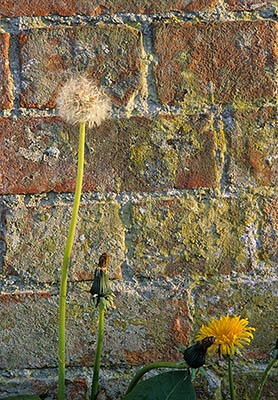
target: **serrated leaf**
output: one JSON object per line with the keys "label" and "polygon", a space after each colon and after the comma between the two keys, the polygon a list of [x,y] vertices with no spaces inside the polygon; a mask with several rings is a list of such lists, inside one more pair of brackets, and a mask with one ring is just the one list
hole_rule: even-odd
{"label": "serrated leaf", "polygon": [[207,378],[209,378],[209,376],[205,369],[202,367],[200,367],[199,371]]}
{"label": "serrated leaf", "polygon": [[12,396],[4,398],[3,400],[41,400],[40,396],[36,395],[15,395],[17,396]]}
{"label": "serrated leaf", "polygon": [[123,400],[196,400],[196,395],[195,390],[192,384],[190,375],[189,377],[186,371],[169,371],[171,372],[162,373],[151,378],[145,380],[136,385],[134,389]]}
{"label": "serrated leaf", "polygon": [[182,344],[178,344],[176,348],[179,352],[184,353],[184,352],[186,349]]}

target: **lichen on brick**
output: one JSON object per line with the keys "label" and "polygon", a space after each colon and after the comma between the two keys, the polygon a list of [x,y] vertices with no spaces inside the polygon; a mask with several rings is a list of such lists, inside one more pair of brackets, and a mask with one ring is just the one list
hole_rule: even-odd
{"label": "lichen on brick", "polygon": [[[4,259],[4,276],[8,277],[11,272],[17,276],[29,281],[49,282],[53,283],[59,279],[62,262],[62,256],[65,244],[70,215],[67,206],[56,207],[18,208],[11,210],[7,213],[7,224],[6,239],[7,249]],[[119,216],[119,207],[117,203],[111,202],[103,203],[95,203],[94,206],[82,205],[79,215],[79,220],[77,228],[77,239],[75,243],[70,266],[69,279],[75,281],[92,279],[94,275],[94,268],[100,254],[104,251],[109,251],[112,255],[110,277],[121,277],[121,266],[125,253],[124,234]],[[47,222],[41,219],[42,212],[47,218]]]}
{"label": "lichen on brick", "polygon": [[132,228],[127,234],[129,240],[128,245],[131,253],[136,274],[150,277],[165,276],[173,276],[179,274],[196,277],[200,274],[208,276],[217,272],[225,274],[235,271],[248,270],[258,257],[258,249],[247,249],[251,245],[248,241],[249,229],[258,229],[260,213],[258,206],[258,199],[251,194],[237,198],[225,199],[217,195],[212,199],[205,190],[197,195],[187,193],[182,197],[177,198],[165,197],[158,199],[149,199],[138,204],[134,203],[131,210],[133,219]]}
{"label": "lichen on brick", "polygon": [[278,163],[277,146],[278,142],[277,131],[277,116],[275,108],[271,107],[267,107],[260,109],[240,109],[236,106],[234,114],[234,122],[230,130],[231,138],[231,161],[229,169],[229,176],[232,183],[239,186],[247,185],[268,186],[277,185],[278,181]]}

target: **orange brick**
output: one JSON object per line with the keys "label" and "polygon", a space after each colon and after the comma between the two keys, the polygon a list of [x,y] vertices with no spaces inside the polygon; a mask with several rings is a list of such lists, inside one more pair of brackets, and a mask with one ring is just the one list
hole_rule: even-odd
{"label": "orange brick", "polygon": [[6,33],[0,33],[0,109],[12,108],[12,95],[8,84],[8,80],[10,75],[9,69],[8,48],[9,50],[10,35]]}
{"label": "orange brick", "polygon": [[88,15],[123,12],[142,13],[159,13],[173,11],[178,11],[182,12],[191,11],[196,11],[215,6],[216,0],[139,0],[135,1],[125,0],[82,0],[84,1],[69,0],[65,1],[61,0],[52,1],[46,0],[21,0],[20,2],[13,0],[6,0],[0,4],[0,17],[33,16],[43,16],[56,14],[64,16],[68,16],[78,14],[84,14]]}
{"label": "orange brick", "polygon": [[265,8],[273,3],[273,0],[224,0],[227,4],[228,9],[234,11],[240,11],[257,10]]}
{"label": "orange brick", "polygon": [[[156,23],[153,28],[154,34],[154,46],[159,62],[155,69],[156,81],[159,99],[164,104],[174,105],[190,96],[195,100],[203,102],[211,99],[211,92],[214,92],[214,101],[218,103],[230,103],[236,98],[241,98],[252,101],[258,99],[274,97],[276,93],[275,70],[277,63],[277,46],[276,42],[277,24],[271,21],[234,21],[228,22],[195,24],[183,23],[162,24]],[[270,72],[274,73],[272,78]]]}

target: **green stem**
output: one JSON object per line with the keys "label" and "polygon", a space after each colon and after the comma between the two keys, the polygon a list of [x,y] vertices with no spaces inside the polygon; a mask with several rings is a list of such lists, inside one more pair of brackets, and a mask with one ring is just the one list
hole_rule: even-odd
{"label": "green stem", "polygon": [[58,400],[64,400],[65,384],[65,324],[66,302],[67,278],[71,252],[73,244],[78,212],[79,208],[82,187],[82,183],[84,163],[85,133],[85,123],[80,123],[79,147],[78,158],[78,169],[77,174],[75,194],[72,214],[65,250],[62,268],[60,285],[59,308],[59,348],[58,371]]}
{"label": "green stem", "polygon": [[138,382],[142,377],[144,374],[153,369],[163,368],[167,368],[182,369],[189,367],[186,363],[178,364],[174,362],[155,362],[150,364],[149,364],[140,369],[136,374],[129,385],[127,391],[126,390],[126,395],[131,392]]}
{"label": "green stem", "polygon": [[229,385],[231,397],[231,400],[235,400],[235,393],[233,381],[232,364],[232,360],[229,356],[228,363],[229,380]]}
{"label": "green stem", "polygon": [[257,390],[255,394],[254,400],[259,400],[261,396],[264,385],[271,370],[275,364],[278,360],[276,359],[272,359],[265,370],[263,375],[258,386]]}
{"label": "green stem", "polygon": [[98,335],[96,351],[95,358],[93,376],[93,378],[91,396],[91,400],[97,400],[98,388],[99,373],[101,357],[103,343],[104,325],[104,308],[101,302],[99,304],[99,318]]}

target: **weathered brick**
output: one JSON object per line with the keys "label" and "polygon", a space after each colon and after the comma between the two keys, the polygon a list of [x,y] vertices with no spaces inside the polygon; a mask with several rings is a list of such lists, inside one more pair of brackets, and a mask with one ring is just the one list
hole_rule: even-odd
{"label": "weathered brick", "polygon": [[114,102],[121,104],[127,102],[140,88],[142,83],[140,57],[142,53],[141,33],[124,25],[97,25],[90,27],[35,29],[27,33],[20,33],[19,38],[22,81],[21,94],[21,106],[42,108],[47,107],[53,108],[55,104],[55,98],[59,88],[68,75],[69,71],[86,71],[87,75],[92,77],[106,86]]}
{"label": "weathered brick", "polygon": [[[256,368],[253,364],[248,372],[242,368],[236,375],[234,379],[235,383],[235,389],[237,397],[242,399],[247,398],[245,399],[252,398],[250,395],[255,395],[257,389],[263,374],[263,367],[266,368],[268,363],[263,364],[265,365],[260,365]],[[265,384],[263,388],[262,394],[260,397],[261,400],[276,400],[278,396],[278,392],[277,381],[278,377],[277,372],[273,369],[267,379]],[[225,393],[228,398],[229,392],[230,394],[229,388],[228,379],[226,382]]]}
{"label": "weathered brick", "polygon": [[196,11],[211,7],[216,4],[216,0],[139,0],[135,2],[128,0],[73,0],[67,0],[67,2],[60,0],[55,1],[43,0],[21,0],[20,4],[14,0],[5,0],[0,6],[0,17],[33,16],[43,16],[57,14],[64,16],[68,16],[78,14],[84,14],[89,15],[111,13],[122,12],[145,13],[159,13],[173,11],[179,11],[183,12],[188,11]]}
{"label": "weathered brick", "polygon": [[278,201],[277,197],[268,199],[266,197],[262,203],[262,208],[264,217],[262,219],[262,226],[261,249],[261,255],[262,259],[266,262],[271,262],[275,266],[278,260],[278,211]]}
{"label": "weathered brick", "polygon": [[278,158],[277,147],[278,143],[277,134],[277,116],[276,109],[269,107],[257,110],[236,110],[233,115],[234,123],[230,129],[231,143],[231,151],[228,175],[231,182],[235,185],[243,187],[247,185],[268,186],[273,186],[278,184]]}
{"label": "weathered brick", "polygon": [[152,120],[145,118],[132,118],[129,122],[123,121],[118,130],[119,140],[118,148],[119,156],[119,165],[122,169],[120,175],[122,179],[121,189],[125,191],[139,191],[162,190],[166,188],[180,188],[213,187],[217,185],[215,160],[214,134],[205,114],[200,117],[196,116],[189,118],[180,117],[170,118],[159,117]]}
{"label": "weathered brick", "polygon": [[[225,361],[221,363],[223,368],[220,367],[220,361],[216,364],[207,356],[207,360],[212,361],[211,365],[209,369],[210,373],[210,383],[206,378],[199,376],[198,378],[194,383],[197,399],[210,400],[217,398],[225,400],[230,398],[230,392],[228,375],[227,370],[227,364]],[[242,399],[252,399],[258,386],[263,373],[263,368],[266,368],[267,362],[264,364],[260,363],[257,367],[254,363],[248,365],[241,363],[237,354],[233,362],[234,367],[233,370],[233,379],[237,398]],[[277,382],[277,374],[275,370],[268,376],[260,400],[276,400],[278,395]],[[213,381],[213,395],[212,392],[212,386],[211,381]]]}
{"label": "weathered brick", "polygon": [[[171,118],[157,118],[153,120],[142,117],[106,121],[98,128],[88,131],[86,138],[86,148],[87,148],[83,190],[88,191],[104,190],[109,191],[141,191],[160,190],[173,187],[179,188],[212,187],[216,186],[217,180],[214,156],[214,134],[205,116],[195,117],[188,118],[181,117]],[[9,119],[0,119],[0,159],[1,193],[39,193],[51,191],[62,192],[73,192],[75,187],[79,128],[74,128],[55,118],[31,118],[16,121]]]}
{"label": "weathered brick", "polygon": [[[106,312],[103,357],[103,364],[107,367],[118,365],[139,365],[143,362],[163,360],[168,361],[174,361],[182,358],[176,349],[176,343],[187,344],[190,329],[187,304],[183,298],[176,298],[166,290],[162,290],[158,293],[150,289],[130,290],[122,288],[120,293],[116,293],[115,304],[116,310]],[[30,368],[52,366],[57,366],[57,325],[58,295],[22,294],[15,295],[0,295],[0,328],[3,346],[1,347],[0,364],[1,368]],[[96,341],[98,313],[93,306],[89,294],[83,291],[89,289],[85,287],[74,287],[68,292],[67,311],[67,333],[66,362],[67,366],[93,366]]]}
{"label": "weathered brick", "polygon": [[132,204],[127,204],[121,211],[124,219],[126,214],[132,216],[127,226],[126,241],[130,250],[128,255],[133,261],[135,274],[150,277],[184,275],[191,276],[229,274],[233,271],[250,271],[256,264],[258,256],[257,249],[252,247],[253,242],[252,227],[256,227],[259,219],[259,212],[257,202],[250,196],[243,197],[236,199],[225,199],[221,198],[209,199],[205,196],[195,196],[188,194],[181,198],[172,198],[168,196]]}
{"label": "weathered brick", "polygon": [[0,133],[1,137],[0,152],[1,177],[0,180],[1,193],[39,193],[54,190],[59,192],[64,191],[74,191],[76,171],[76,164],[74,160],[78,146],[78,134],[70,135],[65,130],[62,122],[53,118],[45,118],[16,120],[12,120],[4,118],[0,120]]}
{"label": "weathered brick", "polygon": [[181,101],[188,110],[192,106],[203,106],[206,101],[221,103],[233,102],[237,98],[253,101],[257,99],[273,98],[276,94],[275,71],[277,63],[277,50],[276,37],[277,23],[269,21],[234,21],[232,22],[206,23],[199,24],[181,23],[161,24],[156,22],[153,27],[154,39],[154,48],[159,60],[155,70],[156,82],[159,100],[164,104],[173,105]]}
{"label": "weathered brick", "polygon": [[107,12],[126,12],[150,14],[177,11],[183,12],[196,11],[204,9],[208,9],[216,4],[216,0],[151,0],[139,0],[135,2],[128,0],[106,0],[105,5]]}
{"label": "weathered brick", "polygon": [[236,11],[257,10],[265,8],[273,4],[273,0],[224,0],[227,4],[229,10]]}
{"label": "weathered brick", "polygon": [[56,365],[55,348],[57,345],[57,304],[54,304],[52,299],[48,293],[40,293],[36,294],[14,295],[0,294],[1,312],[1,321],[0,325],[2,341],[1,346],[0,364],[1,368],[22,368],[31,366],[38,367],[42,367],[48,365]]}
{"label": "weathered brick", "polygon": [[[123,360],[130,365],[140,365],[156,361],[177,361],[181,359],[180,353],[175,349],[178,342],[186,346],[188,342],[190,329],[188,314],[188,308],[184,299],[179,299],[175,297],[175,291],[171,293],[163,290],[159,292],[139,290],[133,294],[123,293],[117,300],[116,305],[119,310],[126,310],[124,320],[121,322],[120,315],[114,324],[115,330],[113,334],[116,335],[117,343],[125,343],[124,349],[115,344],[115,352],[120,360],[123,356]],[[134,338],[128,344],[128,337]]]}
{"label": "weathered brick", "polygon": [[[40,395],[46,400],[57,400],[58,396],[57,379],[57,370],[52,368],[48,369],[46,368],[41,370],[29,369],[22,370],[15,377],[6,368],[0,377],[1,384],[0,393],[0,398],[6,398],[11,396],[26,395]],[[83,377],[78,378],[78,372],[74,368],[75,375],[69,379],[69,373],[67,370],[67,376],[65,382],[65,400],[84,400],[85,397],[88,390],[88,386],[87,382]]]}
{"label": "weathered brick", "polygon": [[[63,15],[70,15],[73,10],[69,3],[68,11],[65,4],[61,7],[61,0],[54,3],[47,1],[49,0],[41,1],[35,0],[31,1],[27,0],[23,0],[19,3],[14,0],[7,0],[2,2],[1,1],[0,10],[0,17],[14,17],[26,15],[27,16],[35,16],[40,15],[42,16],[50,14],[55,13]],[[70,2],[73,3],[73,1]]]}
{"label": "weathered brick", "polygon": [[[4,210],[2,239],[5,243],[5,251],[3,261],[3,277],[9,277],[18,281],[25,280],[25,284],[35,282],[50,282],[59,281],[64,249],[70,220],[72,204],[64,204],[64,205],[52,207],[48,205],[44,207],[14,208]],[[76,232],[76,240],[73,247],[69,276],[69,280],[80,281],[93,279],[95,267],[99,257],[105,250],[112,254],[111,267],[109,273],[110,277],[121,278],[121,267],[125,254],[124,229],[119,216],[119,205],[115,202],[95,202],[90,205],[82,203],[79,212],[79,219]]]}
{"label": "weathered brick", "polygon": [[6,33],[0,33],[0,109],[8,109],[12,107],[12,94],[9,85],[8,81],[10,77],[9,64],[8,52],[10,40],[10,35]]}

